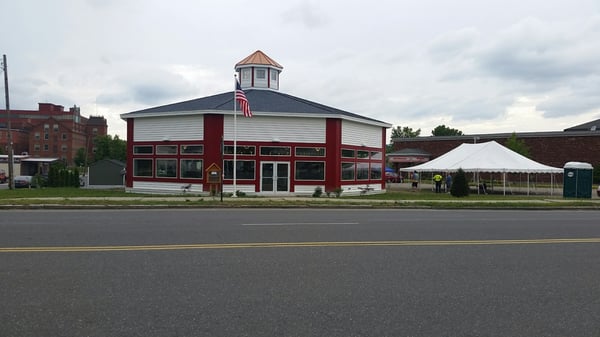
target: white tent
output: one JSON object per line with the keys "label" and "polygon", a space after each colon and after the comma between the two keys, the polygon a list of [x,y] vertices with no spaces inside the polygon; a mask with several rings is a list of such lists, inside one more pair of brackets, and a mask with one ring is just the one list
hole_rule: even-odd
{"label": "white tent", "polygon": [[401,169],[401,171],[410,172],[414,171],[423,172],[453,172],[458,170],[459,168],[466,172],[473,172],[478,173],[482,172],[503,173],[504,187],[504,192],[506,187],[506,173],[528,173],[528,187],[529,185],[529,173],[543,173],[552,174],[563,173],[563,169],[553,167],[536,162],[521,155],[501,145],[494,141],[475,144],[464,143],[443,155],[428,162],[418,165]]}

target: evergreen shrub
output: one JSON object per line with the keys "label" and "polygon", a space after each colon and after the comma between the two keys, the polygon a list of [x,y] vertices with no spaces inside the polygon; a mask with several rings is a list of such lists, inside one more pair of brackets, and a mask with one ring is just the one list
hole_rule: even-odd
{"label": "evergreen shrub", "polygon": [[450,192],[452,196],[457,197],[465,197],[469,195],[469,186],[467,178],[465,173],[460,167],[453,177],[453,181],[452,183]]}

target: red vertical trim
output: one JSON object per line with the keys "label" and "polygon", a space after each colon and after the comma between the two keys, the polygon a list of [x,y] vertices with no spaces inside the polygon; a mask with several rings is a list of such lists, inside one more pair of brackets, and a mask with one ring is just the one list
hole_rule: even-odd
{"label": "red vertical trim", "polygon": [[203,191],[210,191],[210,185],[207,183],[206,170],[210,165],[215,164],[223,170],[223,166],[221,158],[221,141],[224,130],[224,115],[204,114],[204,131],[203,140],[204,146]]}
{"label": "red vertical trim", "polygon": [[342,128],[342,124],[341,119],[334,119],[328,118],[326,121],[326,165],[325,188],[326,191],[332,191],[341,186],[341,150]]}
{"label": "red vertical trim", "polygon": [[127,118],[127,149],[126,172],[125,177],[126,183],[126,187],[133,188],[133,157],[134,135],[134,118]]}

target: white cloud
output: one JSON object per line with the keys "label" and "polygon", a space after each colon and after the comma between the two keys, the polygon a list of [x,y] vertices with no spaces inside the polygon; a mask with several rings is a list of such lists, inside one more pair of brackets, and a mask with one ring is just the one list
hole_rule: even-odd
{"label": "white cloud", "polygon": [[357,1],[328,1],[298,0],[292,3],[268,0],[227,0],[209,3],[181,0],[167,2],[155,0],[85,1],[76,2],[59,0],[49,3],[29,0],[4,3],[2,26],[6,31],[0,52],[8,55],[12,107],[16,109],[35,109],[38,102],[49,102],[66,106],[79,105],[84,115],[103,114],[109,122],[109,131],[125,138],[125,123],[118,118],[123,113],[231,90],[234,64],[256,50],[261,49],[284,66],[280,91],[398,125],[422,129],[425,136],[440,123],[470,133],[550,130],[560,130],[598,117],[600,99],[597,90],[600,84],[600,9],[596,0],[561,1],[557,0],[495,1],[458,0],[451,3],[429,0],[416,2],[384,0],[372,5]]}

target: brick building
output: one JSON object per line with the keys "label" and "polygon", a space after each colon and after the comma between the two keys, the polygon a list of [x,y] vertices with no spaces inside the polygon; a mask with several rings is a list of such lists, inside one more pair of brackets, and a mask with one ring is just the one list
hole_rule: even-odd
{"label": "brick building", "polygon": [[[595,167],[600,165],[600,119],[559,131],[553,132],[536,132],[516,133],[517,139],[523,141],[529,149],[531,159],[547,165],[562,168],[564,164],[570,161],[588,162]],[[400,153],[405,149],[417,149],[422,152],[430,155],[429,160],[438,157],[463,143],[484,142],[493,140],[501,144],[505,145],[508,138],[512,137],[512,133],[499,133],[497,134],[484,134],[453,136],[438,136],[407,138],[397,138],[393,140],[394,152]],[[413,162],[405,164],[399,157],[390,161],[398,166],[404,167],[413,166]]]}
{"label": "brick building", "polygon": [[[11,110],[11,127],[13,142],[13,149],[15,154],[28,154],[32,157],[50,157],[59,158],[69,165],[72,165],[77,152],[81,148],[87,149],[87,153],[94,153],[94,136],[107,135],[107,120],[101,116],[82,117],[80,113],[80,108],[76,106],[69,108],[66,112],[63,106],[49,103],[38,103],[38,110]],[[8,116],[6,110],[0,110],[0,148],[3,153],[7,153],[8,145]]]}

